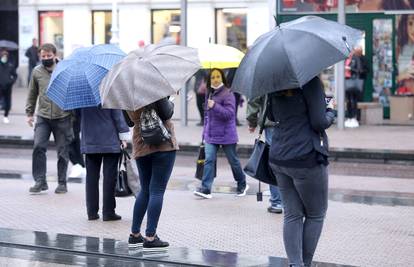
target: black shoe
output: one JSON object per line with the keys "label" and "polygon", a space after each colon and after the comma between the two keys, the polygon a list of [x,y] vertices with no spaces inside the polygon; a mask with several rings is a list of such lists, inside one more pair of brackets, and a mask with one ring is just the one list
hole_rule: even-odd
{"label": "black shoe", "polygon": [[42,191],[48,190],[48,186],[46,182],[44,181],[36,181],[34,186],[30,187],[29,192],[34,193],[38,193]]}
{"label": "black shoe", "polygon": [[210,190],[199,187],[200,188],[197,188],[194,192],[193,191],[194,195],[202,197],[206,199],[211,199],[212,197],[211,192]]}
{"label": "black shoe", "polygon": [[247,184],[243,184],[245,185],[239,186],[237,188],[237,196],[242,197],[240,196],[245,196],[249,188],[249,185]]}
{"label": "black shoe", "polygon": [[59,184],[55,190],[55,193],[58,194],[65,193],[67,192],[67,188],[66,184]]}
{"label": "black shoe", "polygon": [[145,240],[142,236],[143,235],[140,235],[137,237],[132,234],[129,235],[128,243],[128,247],[136,248],[137,247],[142,247]]}
{"label": "black shoe", "polygon": [[114,214],[108,215],[103,215],[103,221],[112,221],[121,220],[122,218],[121,216],[116,214],[115,212]]}
{"label": "black shoe", "polygon": [[94,220],[98,220],[100,218],[99,214],[95,213],[97,214],[94,214],[88,215],[88,220],[90,221]]}
{"label": "black shoe", "polygon": [[196,126],[203,126],[204,124],[204,123],[200,121],[200,122],[197,123]]}
{"label": "black shoe", "polygon": [[236,120],[236,126],[243,126],[243,124],[238,121],[240,120]]}
{"label": "black shoe", "polygon": [[275,206],[269,206],[267,210],[270,213],[275,213],[279,214],[283,212],[283,209],[281,205],[279,204]]}
{"label": "black shoe", "polygon": [[161,240],[159,238],[156,234],[153,241],[148,241],[150,240],[145,239],[143,243],[143,250],[146,251],[163,251],[168,249],[169,245],[169,243]]}

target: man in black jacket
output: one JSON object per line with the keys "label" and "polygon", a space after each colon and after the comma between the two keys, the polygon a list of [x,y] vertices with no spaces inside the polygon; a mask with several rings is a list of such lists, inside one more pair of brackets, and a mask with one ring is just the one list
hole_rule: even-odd
{"label": "man in black jacket", "polygon": [[29,83],[32,71],[39,61],[39,53],[37,44],[37,40],[38,39],[34,38],[32,40],[32,46],[27,49],[25,53],[25,56],[28,57],[29,62],[28,67],[28,85]]}
{"label": "man in black jacket", "polygon": [[4,110],[4,114],[3,123],[7,124],[10,122],[8,116],[9,112],[11,108],[11,101],[12,87],[15,82],[17,78],[16,69],[14,64],[10,61],[9,54],[7,50],[2,50],[0,53],[0,99],[3,98],[4,104],[3,106]]}

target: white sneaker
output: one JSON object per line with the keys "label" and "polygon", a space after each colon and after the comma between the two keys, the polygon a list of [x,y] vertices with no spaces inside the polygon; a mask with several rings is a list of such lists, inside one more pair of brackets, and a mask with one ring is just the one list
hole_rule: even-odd
{"label": "white sneaker", "polygon": [[351,118],[352,128],[356,128],[359,127],[359,123],[356,118],[352,118],[352,120]]}
{"label": "white sneaker", "polygon": [[82,174],[82,169],[85,169],[79,164],[75,164],[77,165],[72,166],[70,174],[68,177],[77,178],[79,178]]}
{"label": "white sneaker", "polygon": [[10,123],[10,119],[9,121],[8,117],[4,117],[3,120],[4,125],[5,124],[9,124]]}
{"label": "white sneaker", "polygon": [[344,123],[344,126],[347,128],[351,128],[352,126],[352,124],[351,119],[346,119]]}
{"label": "white sneaker", "polygon": [[86,178],[86,168],[82,167],[80,178]]}

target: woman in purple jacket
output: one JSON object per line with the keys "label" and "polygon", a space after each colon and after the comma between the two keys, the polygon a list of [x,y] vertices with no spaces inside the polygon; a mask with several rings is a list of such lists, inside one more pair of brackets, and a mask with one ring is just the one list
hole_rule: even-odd
{"label": "woman in purple jacket", "polygon": [[207,86],[209,89],[208,98],[206,101],[203,136],[205,143],[205,153],[206,155],[202,180],[202,185],[193,194],[208,199],[212,198],[211,189],[214,178],[214,172],[218,148],[221,146],[224,151],[232,170],[233,176],[237,183],[237,196],[245,196],[249,187],[246,183],[246,178],[241,166],[240,162],[236,153],[236,146],[238,139],[236,128],[235,105],[235,98],[233,93],[226,86],[225,76],[222,70],[213,68],[207,78]]}

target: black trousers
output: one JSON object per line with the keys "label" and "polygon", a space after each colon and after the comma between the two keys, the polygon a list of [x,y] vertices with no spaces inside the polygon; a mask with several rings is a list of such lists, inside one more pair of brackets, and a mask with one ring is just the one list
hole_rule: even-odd
{"label": "black trousers", "polygon": [[77,119],[73,122],[73,131],[74,137],[69,147],[69,158],[72,164],[74,165],[79,164],[83,167],[85,167],[85,164],[83,156],[80,151],[80,121],[81,120]]}
{"label": "black trousers", "polygon": [[4,117],[8,117],[9,112],[11,108],[11,105],[12,85],[8,85],[6,86],[0,86],[0,99],[3,98],[4,104],[3,103],[4,113]]}
{"label": "black trousers", "polygon": [[347,118],[357,118],[357,116],[358,110],[357,105],[360,95],[359,97],[360,93],[358,90],[347,90],[345,93],[346,100],[347,106]]}
{"label": "black trousers", "polygon": [[99,212],[99,184],[101,165],[103,165],[103,207],[102,211],[103,215],[109,216],[115,213],[116,202],[115,199],[115,191],[116,179],[118,172],[118,161],[120,157],[120,153],[104,153],[100,154],[86,154],[86,203],[88,215],[93,215]]}

